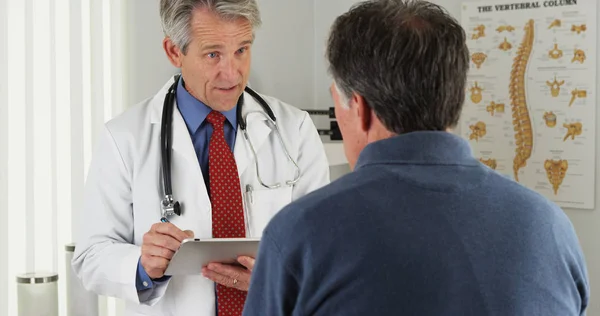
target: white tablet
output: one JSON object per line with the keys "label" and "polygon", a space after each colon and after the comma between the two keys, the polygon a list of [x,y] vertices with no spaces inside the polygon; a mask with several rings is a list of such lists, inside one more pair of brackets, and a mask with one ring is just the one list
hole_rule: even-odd
{"label": "white tablet", "polygon": [[214,262],[234,264],[239,256],[249,256],[255,258],[257,254],[260,239],[246,238],[216,238],[214,239],[185,239],[168,265],[165,275],[194,275],[201,274],[202,267],[206,266],[209,263]]}

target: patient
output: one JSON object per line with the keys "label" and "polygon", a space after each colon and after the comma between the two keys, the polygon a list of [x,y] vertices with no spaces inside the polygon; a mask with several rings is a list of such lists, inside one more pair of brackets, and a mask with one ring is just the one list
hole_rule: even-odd
{"label": "patient", "polygon": [[449,132],[458,123],[464,98],[469,57],[464,30],[441,7],[424,1],[382,0],[361,3],[334,21],[326,53],[334,81],[331,92],[344,141],[345,152],[353,172],[289,205],[276,215],[264,231],[243,315],[580,315],[585,312],[589,298],[589,282],[583,255],[572,225],[561,209],[544,197],[497,173],[473,158],[468,142]]}

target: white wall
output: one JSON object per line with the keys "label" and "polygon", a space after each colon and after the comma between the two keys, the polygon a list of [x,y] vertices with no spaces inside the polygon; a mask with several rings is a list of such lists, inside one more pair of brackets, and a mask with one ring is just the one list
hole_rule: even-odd
{"label": "white wall", "polygon": [[359,1],[353,0],[335,0],[319,1],[315,0],[316,4],[315,11],[315,48],[314,52],[315,58],[315,84],[314,88],[315,98],[315,105],[320,109],[326,109],[333,104],[330,97],[329,88],[331,84],[331,78],[327,72],[328,65],[326,61],[325,54],[326,46],[330,28],[336,17],[344,13],[354,4]]}
{"label": "white wall", "polygon": [[253,47],[250,81],[251,86],[258,91],[281,99],[299,108],[314,108],[313,96],[314,32],[314,1],[295,1],[293,6],[291,0],[258,0],[261,12],[263,24],[261,28],[257,30],[256,41]]}
{"label": "white wall", "polygon": [[127,74],[123,81],[127,88],[123,89],[126,105],[122,108],[126,108],[155,94],[166,82],[171,75],[175,74],[178,70],[171,66],[162,48],[163,33],[160,25],[159,8],[159,0],[127,0],[124,9],[126,34],[124,39],[126,52],[125,65]]}

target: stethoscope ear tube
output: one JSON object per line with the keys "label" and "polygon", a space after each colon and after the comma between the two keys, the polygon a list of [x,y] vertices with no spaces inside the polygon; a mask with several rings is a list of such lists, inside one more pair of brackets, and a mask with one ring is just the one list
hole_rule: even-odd
{"label": "stethoscope ear tube", "polygon": [[161,152],[162,168],[165,196],[172,196],[172,191],[170,165],[172,137],[171,127],[172,129],[172,118],[175,95],[175,91],[180,75],[175,76],[175,81],[168,91],[164,101],[161,125]]}
{"label": "stethoscope ear tube", "polygon": [[[276,122],[276,118],[272,110],[265,100],[256,92],[250,88],[246,86],[245,91],[253,97],[261,106],[268,116],[274,123]],[[245,129],[245,125],[244,128],[242,129]]]}
{"label": "stethoscope ear tube", "polygon": [[170,165],[172,138],[172,134],[171,130],[172,126],[172,119],[175,96],[175,90],[180,76],[178,75],[174,77],[174,82],[168,91],[164,101],[161,125],[161,160],[164,196],[160,206],[161,208],[161,222],[168,222],[168,217],[174,214],[179,215],[181,214],[181,208],[179,202],[173,200],[171,178]]}

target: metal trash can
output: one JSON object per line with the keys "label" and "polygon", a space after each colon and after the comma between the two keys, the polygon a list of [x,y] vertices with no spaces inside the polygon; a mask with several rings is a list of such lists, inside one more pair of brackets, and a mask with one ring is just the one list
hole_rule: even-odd
{"label": "metal trash can", "polygon": [[58,274],[54,273],[26,273],[16,276],[17,285],[18,305],[18,316],[59,316],[58,287]]}
{"label": "metal trash can", "polygon": [[81,282],[72,269],[71,262],[75,248],[75,243],[65,245],[66,273],[67,301],[67,316],[78,316],[82,315],[91,316],[99,316],[99,306],[98,295],[92,292],[87,291],[83,286]]}

